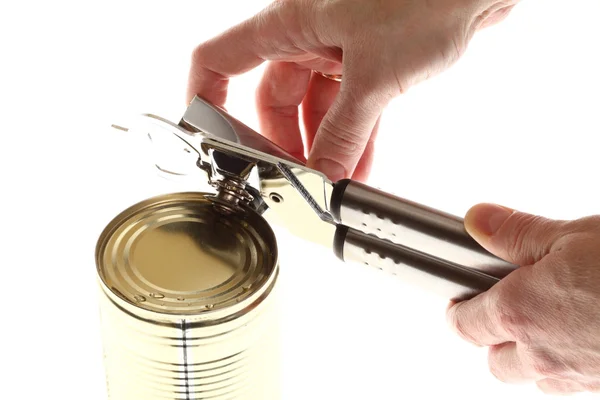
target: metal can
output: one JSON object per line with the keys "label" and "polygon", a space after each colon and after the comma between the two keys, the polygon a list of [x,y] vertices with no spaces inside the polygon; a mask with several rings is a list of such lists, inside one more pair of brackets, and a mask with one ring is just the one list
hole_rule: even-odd
{"label": "metal can", "polygon": [[108,397],[115,400],[150,399],[276,399],[280,398],[279,371],[278,309],[275,295],[279,268],[276,238],[268,223],[254,210],[230,206],[205,193],[184,192],[157,196],[138,203],[122,212],[109,223],[101,234],[96,247],[96,262],[100,292],[99,301]]}

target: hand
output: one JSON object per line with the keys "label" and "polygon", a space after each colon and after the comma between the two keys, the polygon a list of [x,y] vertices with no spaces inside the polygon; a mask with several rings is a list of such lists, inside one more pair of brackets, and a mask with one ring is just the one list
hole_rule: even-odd
{"label": "hand", "polygon": [[[280,0],[273,3],[257,15],[197,47],[193,54],[187,94],[188,103],[195,94],[224,108],[229,78],[253,69],[265,61],[269,61],[257,91],[257,105],[261,131],[268,138],[301,160],[308,154],[307,165],[323,172],[333,181],[350,177],[360,181],[366,180],[372,163],[374,142],[381,113],[391,99],[407,91],[411,86],[440,72],[450,66],[462,55],[475,31],[503,19],[518,0]],[[315,74],[312,69],[328,74],[343,74],[342,84]],[[302,106],[306,140],[302,140],[298,108]]]}
{"label": "hand", "polygon": [[557,221],[509,210],[498,206],[482,204],[470,209],[465,218],[465,225],[469,233],[484,247],[501,258],[521,266],[486,292],[466,301],[450,305],[447,318],[459,335],[476,345],[489,346],[489,367],[497,378],[507,383],[534,382],[545,393],[600,392],[600,215],[571,221]]}

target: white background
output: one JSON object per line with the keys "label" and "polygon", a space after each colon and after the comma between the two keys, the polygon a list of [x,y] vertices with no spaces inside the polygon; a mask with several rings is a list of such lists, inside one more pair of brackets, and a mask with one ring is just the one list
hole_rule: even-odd
{"label": "white background", "polygon": [[[192,1],[158,2],[3,2],[0,18],[0,93],[1,237],[2,293],[0,398],[105,399],[96,296],[94,245],[101,228],[120,210],[148,196],[182,188],[156,177],[136,138],[109,128],[110,124],[139,113],[152,112],[176,121],[183,111],[190,54],[195,45],[261,10],[269,1]],[[407,198],[460,215],[477,202],[490,201],[555,218],[571,218],[600,213],[600,194],[598,190],[600,114],[599,2],[595,0],[524,0],[503,24],[476,35],[463,59],[452,70],[415,88],[389,106],[382,121],[376,163],[370,183]],[[487,370],[486,351],[464,343],[447,329],[444,313],[446,302],[374,271],[338,262],[329,251],[308,245],[279,231],[282,258],[283,362],[285,399],[319,398],[418,399],[430,396],[467,399],[544,398],[533,386],[509,386],[496,381]],[[253,94],[262,68],[232,80],[228,108],[233,115],[257,129]]]}

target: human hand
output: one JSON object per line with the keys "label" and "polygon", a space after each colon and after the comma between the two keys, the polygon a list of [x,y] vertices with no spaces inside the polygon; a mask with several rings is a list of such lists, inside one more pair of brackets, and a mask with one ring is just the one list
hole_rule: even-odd
{"label": "human hand", "polygon": [[600,392],[600,215],[571,221],[557,221],[513,211],[493,205],[481,204],[472,208],[465,217],[466,230],[484,247],[499,257],[521,266],[486,292],[466,301],[449,305],[448,321],[461,337],[479,346],[489,346],[489,366],[492,373],[500,380],[508,383],[535,382],[542,391],[549,393]]}
{"label": "human hand", "polygon": [[[411,86],[448,68],[462,55],[475,31],[503,19],[518,0],[282,0],[275,2],[258,14],[197,47],[193,54],[187,93],[188,103],[195,94],[224,108],[230,77],[249,71],[266,61],[270,61],[257,90],[257,105],[261,131],[268,138],[312,167],[324,173],[333,181],[351,177],[362,182],[367,179],[372,162],[374,142],[381,113],[391,99],[407,91]],[[341,83],[323,77],[312,70],[328,74],[344,74]],[[305,142],[302,137],[298,110],[301,105],[305,132]]]}

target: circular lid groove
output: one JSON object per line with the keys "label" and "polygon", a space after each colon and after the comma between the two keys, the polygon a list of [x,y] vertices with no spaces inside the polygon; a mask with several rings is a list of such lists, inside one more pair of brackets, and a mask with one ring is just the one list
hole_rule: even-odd
{"label": "circular lid groove", "polygon": [[111,291],[131,304],[149,311],[170,314],[195,314],[222,309],[235,304],[251,296],[263,287],[274,272],[277,262],[275,237],[270,227],[262,217],[250,210],[223,211],[223,205],[217,205],[216,200],[201,193],[178,193],[156,197],[137,204],[119,214],[106,228],[99,240],[96,253],[98,270],[101,280]]}

